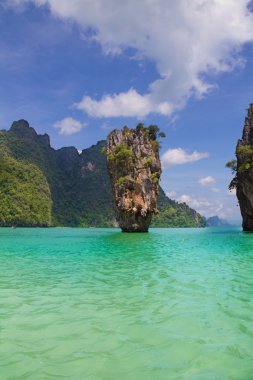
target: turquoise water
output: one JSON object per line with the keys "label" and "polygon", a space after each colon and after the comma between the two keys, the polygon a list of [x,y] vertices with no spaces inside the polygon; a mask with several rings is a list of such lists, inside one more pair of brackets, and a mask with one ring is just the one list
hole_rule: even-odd
{"label": "turquoise water", "polygon": [[151,380],[253,380],[253,235],[240,233],[240,229],[151,229],[149,234],[123,234],[115,229],[0,229],[0,379],[32,379]]}

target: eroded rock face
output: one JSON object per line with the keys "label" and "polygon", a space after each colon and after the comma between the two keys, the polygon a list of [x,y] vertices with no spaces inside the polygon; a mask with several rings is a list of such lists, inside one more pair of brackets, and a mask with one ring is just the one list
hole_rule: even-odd
{"label": "eroded rock face", "polygon": [[161,173],[161,165],[159,157],[159,145],[154,135],[150,134],[147,128],[128,129],[126,126],[123,130],[115,130],[110,133],[107,139],[107,149],[106,147],[108,169],[111,182],[116,217],[117,221],[123,232],[147,232],[152,219],[152,215],[157,213],[157,206],[158,186]]}
{"label": "eroded rock face", "polygon": [[249,231],[253,232],[253,104],[249,105],[247,118],[246,116],[245,121],[243,132],[242,139],[238,141],[236,149],[237,163],[236,188],[236,194],[238,199],[242,217],[243,221],[242,225],[244,231]]}

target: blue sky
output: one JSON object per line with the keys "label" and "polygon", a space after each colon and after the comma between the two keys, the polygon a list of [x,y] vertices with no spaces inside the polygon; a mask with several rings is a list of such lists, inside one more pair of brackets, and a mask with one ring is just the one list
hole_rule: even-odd
{"label": "blue sky", "polygon": [[74,0],[70,1],[64,0],[0,0],[0,26],[1,30],[0,51],[0,129],[8,129],[13,120],[24,118],[40,133],[49,133],[53,147],[72,146],[83,149],[106,137],[110,130],[128,125],[133,128],[140,120],[146,124],[156,124],[168,135],[162,142],[161,156],[163,161],[162,187],[174,199],[186,202],[206,216],[217,215],[233,221],[240,221],[240,215],[235,196],[228,193],[227,186],[232,176],[224,164],[233,157],[237,139],[241,136],[247,105],[253,101],[253,19],[248,0],[215,0],[177,0],[144,0],[121,3],[115,0]]}

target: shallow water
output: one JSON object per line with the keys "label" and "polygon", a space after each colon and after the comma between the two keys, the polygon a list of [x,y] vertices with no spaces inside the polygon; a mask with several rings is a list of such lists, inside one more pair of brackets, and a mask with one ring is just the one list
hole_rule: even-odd
{"label": "shallow water", "polygon": [[253,235],[240,233],[240,229],[151,229],[149,234],[123,234],[115,229],[0,229],[0,379],[33,379],[150,380],[253,380]]}

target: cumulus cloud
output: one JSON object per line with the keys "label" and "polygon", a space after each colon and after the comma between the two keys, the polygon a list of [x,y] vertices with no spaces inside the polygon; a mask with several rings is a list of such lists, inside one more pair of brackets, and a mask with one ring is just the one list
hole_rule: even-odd
{"label": "cumulus cloud", "polygon": [[195,151],[192,153],[188,153],[184,150],[181,148],[177,148],[173,149],[169,149],[163,154],[161,158],[163,166],[166,167],[166,166],[179,165],[191,162],[197,161],[204,158],[207,158],[209,154],[206,152],[199,152]]}
{"label": "cumulus cloud", "polygon": [[175,191],[169,191],[165,193],[167,197],[172,198],[170,199],[175,199],[177,194]]}
{"label": "cumulus cloud", "polygon": [[227,194],[228,192],[228,195],[232,196],[236,196],[236,189],[230,189],[232,190],[228,190]]}
{"label": "cumulus cloud", "polygon": [[[212,74],[231,71],[236,66],[242,64],[243,60],[240,56],[240,51],[244,44],[253,42],[253,16],[249,9],[249,0],[176,0],[129,0],[123,3],[116,0],[60,0],[30,0],[39,6],[47,5],[53,14],[63,19],[76,21],[85,30],[89,27],[89,38],[101,45],[105,54],[121,54],[127,48],[131,48],[136,52],[135,56],[152,60],[156,66],[157,72],[157,79],[150,84],[146,93],[140,94],[135,88],[116,94],[108,94],[96,100],[86,96],[75,106],[91,116],[102,117],[134,116],[143,117],[153,112],[168,116],[174,111],[183,107],[191,96],[201,98],[215,86],[206,79],[206,73],[210,79]],[[4,0],[5,4],[26,4],[29,0]]]}
{"label": "cumulus cloud", "polygon": [[146,95],[142,96],[135,89],[131,89],[127,92],[118,94],[111,95],[107,95],[103,96],[100,100],[94,100],[89,96],[84,96],[81,102],[74,104],[74,108],[85,111],[89,116],[98,117],[128,117],[135,116],[139,118],[145,117],[148,113],[153,112],[158,112],[162,114],[166,115],[170,113],[170,107],[169,103],[165,102],[158,104],[154,104],[151,99],[150,95]]}
{"label": "cumulus cloud", "polygon": [[186,203],[187,204],[191,207],[197,210],[202,208],[205,207],[209,207],[210,205],[210,203],[204,198],[199,199],[197,198],[193,198],[193,197],[189,195],[184,194],[177,198],[178,202],[182,203]]}
{"label": "cumulus cloud", "polygon": [[79,121],[71,117],[67,117],[63,119],[59,121],[58,121],[54,124],[54,128],[59,129],[59,133],[62,135],[67,135],[65,136],[72,135],[79,132],[81,129],[87,125],[86,123],[82,123]]}
{"label": "cumulus cloud", "polygon": [[218,200],[214,200],[210,201],[205,198],[192,196],[190,195],[184,194],[176,198],[176,200],[181,203],[185,203],[205,217],[210,217],[216,215],[222,218],[226,218],[234,220],[239,218],[239,214],[235,211],[234,207],[231,207],[231,203],[225,199],[222,201]]}
{"label": "cumulus cloud", "polygon": [[207,186],[212,185],[216,183],[215,179],[211,176],[207,176],[207,177],[200,178],[198,181],[198,183],[202,185],[203,186]]}
{"label": "cumulus cloud", "polygon": [[220,217],[225,217],[225,216],[227,209],[225,211],[224,204],[220,202],[214,202],[210,203],[206,198],[201,198],[190,196],[192,195],[183,194],[177,198],[177,201],[181,203],[185,203],[189,206],[194,209],[202,215],[206,217],[211,217],[209,216],[217,215]]}

